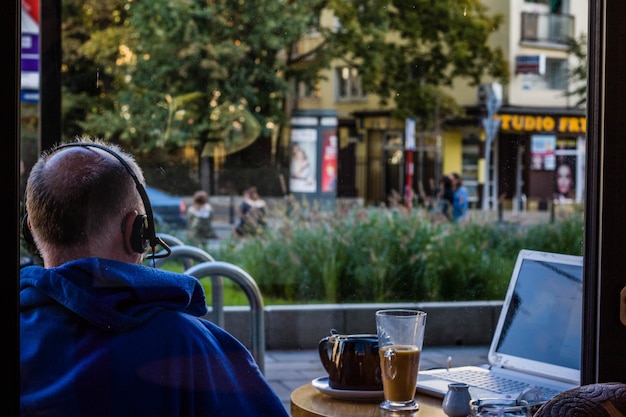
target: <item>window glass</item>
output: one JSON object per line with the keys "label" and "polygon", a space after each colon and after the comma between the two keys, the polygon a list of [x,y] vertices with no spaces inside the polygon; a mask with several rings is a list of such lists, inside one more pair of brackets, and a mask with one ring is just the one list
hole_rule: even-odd
{"label": "window glass", "polygon": [[361,99],[366,96],[362,90],[360,77],[356,68],[344,67],[336,67],[337,89],[337,99],[342,100]]}
{"label": "window glass", "polygon": [[[408,208],[408,212],[428,215],[442,178],[456,172],[462,177],[473,218],[522,223],[533,215],[546,220],[583,209],[585,186],[585,90],[570,100],[573,72],[585,64],[567,50],[571,35],[586,33],[587,6],[547,0],[484,0],[453,8],[437,4],[418,14],[412,7],[399,11],[391,2],[379,9],[361,1],[328,4],[334,8],[303,12],[292,2],[263,1],[256,11],[248,10],[242,2],[216,1],[210,7],[189,2],[63,1],[62,30],[62,140],[68,140],[84,132],[105,138],[136,154],[150,185],[175,197],[175,211],[199,189],[208,191],[224,241],[232,236],[244,190],[254,185],[270,207],[277,207],[274,217],[294,218],[292,201],[331,208],[388,209]],[[40,153],[39,105],[31,55],[38,28],[29,20],[23,39],[22,155],[26,174]],[[309,299],[319,303],[341,295],[348,302],[359,298],[351,283],[320,284],[319,274],[331,272],[315,270],[304,284],[289,283],[288,294],[307,287]],[[272,288],[278,275],[271,261],[259,269],[259,280]],[[570,190],[560,192],[558,164],[572,167]],[[184,229],[163,221],[158,230],[181,238],[187,234]],[[306,180],[293,182],[296,153],[307,173]],[[358,269],[358,278],[397,273],[379,270]],[[547,136],[557,149],[541,149],[533,139]],[[378,294],[372,284],[371,301],[397,301]],[[304,144],[305,156],[293,150],[296,143]],[[412,288],[409,300],[421,297],[419,289]],[[211,242],[210,250],[220,251],[220,242]],[[583,106],[572,105],[582,97]],[[271,302],[294,302],[273,298]]]}
{"label": "window glass", "polygon": [[552,89],[561,90],[567,90],[568,86],[568,81],[569,75],[568,68],[568,64],[567,60],[563,59],[558,59],[546,58],[546,71],[545,78],[547,82],[548,88]]}

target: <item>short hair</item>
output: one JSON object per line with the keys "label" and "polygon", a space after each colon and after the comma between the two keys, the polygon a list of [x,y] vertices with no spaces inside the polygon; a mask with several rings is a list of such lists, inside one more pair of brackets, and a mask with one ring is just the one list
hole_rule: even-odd
{"label": "short hair", "polygon": [[[103,234],[111,225],[111,221],[131,210],[144,211],[143,203],[132,178],[126,167],[111,154],[95,147],[64,147],[60,144],[48,151],[44,152],[32,168],[28,178],[26,189],[26,209],[31,225],[41,239],[47,244],[65,247],[71,247],[89,242],[89,238]],[[133,169],[139,181],[144,182],[143,174],[131,155],[123,152],[119,146],[86,137],[79,137],[77,142],[104,146],[119,155]],[[74,153],[67,157],[72,169],[65,169],[54,162],[59,155],[63,155],[70,150]]]}
{"label": "short hair", "polygon": [[208,194],[205,190],[200,190],[195,192],[192,198],[192,199],[194,203],[202,205],[207,203],[208,201]]}

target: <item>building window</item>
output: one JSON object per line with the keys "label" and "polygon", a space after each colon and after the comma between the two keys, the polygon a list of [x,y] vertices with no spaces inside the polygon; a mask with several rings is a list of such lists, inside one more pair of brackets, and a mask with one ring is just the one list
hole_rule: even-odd
{"label": "building window", "polygon": [[319,99],[319,90],[317,84],[314,86],[310,86],[303,82],[297,82],[297,94],[298,98],[303,99]]}
{"label": "building window", "polygon": [[545,79],[547,84],[547,88],[551,89],[562,90],[566,90],[568,86],[568,79],[569,75],[568,66],[567,60],[563,59],[559,59],[547,58],[546,60]]}
{"label": "building window", "polygon": [[359,100],[364,99],[366,95],[362,89],[360,77],[356,68],[344,67],[338,67],[335,69],[336,91],[336,100]]}
{"label": "building window", "polygon": [[570,15],[550,13],[538,13],[522,12],[521,37],[521,43],[545,43],[553,45],[560,48],[566,47],[569,41],[574,35],[574,17]]}

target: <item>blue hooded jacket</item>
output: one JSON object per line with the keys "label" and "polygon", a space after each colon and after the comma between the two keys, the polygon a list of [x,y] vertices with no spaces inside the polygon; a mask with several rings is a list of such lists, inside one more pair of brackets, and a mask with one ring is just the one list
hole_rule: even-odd
{"label": "blue hooded jacket", "polygon": [[143,266],[96,258],[88,258],[70,262],[55,268],[46,269],[38,266],[24,267],[20,273],[20,354],[21,416],[90,416],[129,417],[146,416],[157,417],[196,416],[289,416],[282,404],[270,387],[247,349],[231,335],[210,322],[199,317],[207,313],[204,290],[194,277]]}

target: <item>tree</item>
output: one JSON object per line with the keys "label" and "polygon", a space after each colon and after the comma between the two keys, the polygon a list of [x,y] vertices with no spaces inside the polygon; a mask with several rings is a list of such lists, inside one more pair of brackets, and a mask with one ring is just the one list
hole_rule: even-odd
{"label": "tree", "polygon": [[[74,0],[66,0],[72,13],[66,37],[77,48],[67,52],[68,66],[80,71],[86,69],[81,63],[90,63],[89,73],[93,73],[96,67],[101,74],[97,94],[88,99],[78,90],[71,96],[76,105],[74,115],[85,117],[77,124],[84,130],[95,132],[109,140],[120,141],[138,153],[159,149],[173,149],[192,145],[205,154],[211,154],[214,147],[210,142],[221,141],[226,145],[219,148],[228,152],[242,147],[231,142],[250,137],[250,132],[256,130],[258,135],[271,135],[270,125],[281,125],[283,119],[282,100],[286,91],[284,51],[304,32],[311,19],[305,2],[258,1],[252,9],[246,2],[228,0],[204,2],[194,0],[171,2],[160,0],[148,2],[117,2],[106,7],[92,0],[79,7]],[[81,24],[90,17],[101,24],[90,24],[89,32],[81,30]],[[230,105],[246,107],[245,111],[231,112],[219,111]],[[67,80],[68,85],[77,85],[76,78]],[[231,120],[215,120],[216,115]]]}
{"label": "tree", "polygon": [[[350,66],[357,68],[366,91],[378,95],[383,105],[393,100],[398,117],[415,117],[423,121],[429,120],[438,107],[442,116],[457,110],[453,98],[444,96],[437,87],[451,85],[453,80],[465,77],[470,85],[478,85],[485,76],[497,79],[504,83],[508,82],[508,64],[500,48],[490,48],[487,43],[489,35],[497,30],[502,23],[502,15],[489,16],[486,7],[477,1],[459,3],[454,0],[431,1],[427,0],[359,0],[347,1],[335,0],[325,4],[338,19],[339,27],[320,28],[324,41],[314,53],[322,55],[322,65],[328,65],[328,57],[342,58]],[[297,62],[300,58],[292,57],[292,62]],[[310,51],[302,59],[309,59]]]}
{"label": "tree", "polygon": [[[64,86],[66,125],[77,131],[82,129],[110,140],[122,142],[136,153],[156,151],[169,152],[187,146],[195,147],[199,154],[212,155],[211,149],[241,149],[241,143],[226,145],[242,139],[242,126],[249,126],[248,133],[257,128],[259,137],[271,137],[275,125],[281,127],[286,119],[284,102],[290,97],[289,80],[313,85],[334,59],[341,59],[359,71],[366,92],[379,95],[382,104],[394,101],[399,116],[430,118],[437,107],[443,115],[454,110],[453,99],[442,96],[436,87],[450,84],[455,78],[464,77],[476,85],[484,75],[506,79],[506,63],[500,50],[487,47],[487,37],[501,24],[501,16],[489,17],[480,2],[469,2],[461,7],[455,0],[430,1],[378,0],[256,0],[253,5],[239,0],[194,0],[135,2],[115,0],[105,2],[64,0],[66,15],[64,31]],[[322,38],[315,48],[296,53],[298,42],[306,33],[319,32]],[[333,13],[339,26],[322,26],[321,12]],[[230,106],[245,107],[245,111],[224,112]],[[214,146],[221,141],[224,147]]]}
{"label": "tree", "polygon": [[564,94],[568,97],[576,97],[578,98],[574,105],[576,107],[581,107],[586,104],[587,92],[587,38],[585,34],[581,34],[578,38],[573,38],[569,40],[568,53],[576,59],[577,63],[569,72],[570,82],[573,88]]}

